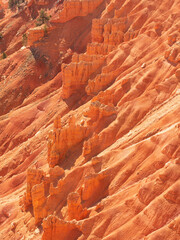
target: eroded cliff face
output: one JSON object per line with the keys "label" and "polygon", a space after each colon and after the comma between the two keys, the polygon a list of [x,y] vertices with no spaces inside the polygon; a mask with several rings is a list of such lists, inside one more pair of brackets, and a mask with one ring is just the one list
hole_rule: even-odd
{"label": "eroded cliff face", "polygon": [[[3,34],[0,44],[1,51],[7,52],[7,58],[0,60],[0,211],[0,238],[6,240],[12,239],[73,240],[99,239],[108,240],[122,239],[133,240],[180,240],[180,234],[180,89],[180,22],[179,17],[180,1],[159,0],[155,2],[131,0],[102,0],[96,1],[92,0],[68,1],[30,1],[21,9],[13,12],[7,9],[5,2],[1,4],[5,14],[0,21],[0,30]],[[35,28],[36,19],[42,6],[52,16],[44,32],[44,25]],[[27,45],[22,48],[22,36],[25,32],[27,36]]]}

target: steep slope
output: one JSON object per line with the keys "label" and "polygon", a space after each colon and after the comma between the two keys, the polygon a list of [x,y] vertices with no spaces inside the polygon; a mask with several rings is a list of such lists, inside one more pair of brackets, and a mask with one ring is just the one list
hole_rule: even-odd
{"label": "steep slope", "polygon": [[[18,39],[13,41],[13,45],[4,37],[4,50],[10,55],[0,62],[1,82],[0,89],[0,155],[1,166],[0,193],[0,239],[40,239],[45,240],[68,239],[91,240],[101,239],[154,240],[159,239],[180,240],[180,201],[179,197],[180,171],[179,167],[180,161],[180,93],[179,89],[180,71],[180,22],[179,17],[180,1],[159,0],[155,2],[145,0],[73,1],[55,3],[32,1],[16,16],[18,24],[13,22],[17,29],[22,28],[22,13],[27,15],[26,31],[28,39],[28,46],[22,48]],[[47,36],[44,31],[44,26],[34,28],[35,19],[30,20],[33,14],[40,9],[39,4],[45,7],[52,17],[47,26]],[[1,21],[0,25],[4,32],[13,14],[7,9],[4,17]]]}

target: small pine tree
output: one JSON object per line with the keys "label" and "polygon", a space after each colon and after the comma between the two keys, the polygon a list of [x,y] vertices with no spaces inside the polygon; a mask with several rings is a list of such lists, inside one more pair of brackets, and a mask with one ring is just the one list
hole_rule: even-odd
{"label": "small pine tree", "polygon": [[44,28],[44,36],[46,37],[48,34],[47,25],[45,23]]}
{"label": "small pine tree", "polygon": [[24,0],[9,0],[8,3],[8,5],[11,10],[16,9],[17,6],[19,9],[21,2],[22,4]]}
{"label": "small pine tree", "polygon": [[14,0],[9,0],[8,5],[10,9],[14,9],[12,8],[16,5],[15,4]]}
{"label": "small pine tree", "polygon": [[50,17],[51,16],[48,16],[46,12],[45,13],[44,9],[41,9],[40,11],[39,18],[37,18],[36,26],[42,26],[40,25],[45,24],[49,21]]}
{"label": "small pine tree", "polygon": [[2,59],[8,58],[7,57],[7,55],[4,51],[2,54]]}
{"label": "small pine tree", "polygon": [[27,36],[25,32],[22,37],[22,41],[24,47],[25,46],[27,45]]}

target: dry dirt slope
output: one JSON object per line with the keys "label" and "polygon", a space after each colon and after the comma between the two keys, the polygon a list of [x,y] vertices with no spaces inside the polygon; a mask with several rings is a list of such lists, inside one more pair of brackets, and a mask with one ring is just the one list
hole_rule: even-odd
{"label": "dry dirt slope", "polygon": [[[0,48],[8,53],[8,57],[0,62],[0,179],[0,239],[85,240],[116,240],[180,240],[180,83],[180,1],[176,0],[141,1],[137,0],[90,1],[66,1],[58,6],[55,2],[48,5],[43,0],[40,7],[37,1],[32,2],[20,13],[5,10],[5,15],[0,21],[0,30],[4,35]],[[34,31],[35,21],[30,15],[43,6],[52,16],[47,37],[35,41]],[[32,32],[30,46],[22,48],[21,37],[23,32]]]}

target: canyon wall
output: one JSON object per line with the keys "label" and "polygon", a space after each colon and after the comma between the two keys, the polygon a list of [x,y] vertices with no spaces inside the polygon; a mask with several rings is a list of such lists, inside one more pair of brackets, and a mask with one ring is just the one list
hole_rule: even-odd
{"label": "canyon wall", "polygon": [[[113,240],[117,239],[138,240],[158,240],[163,239],[180,240],[180,202],[179,198],[180,176],[180,65],[180,41],[179,1],[158,0],[158,2],[122,0],[98,1],[93,0],[73,1],[68,0],[55,2],[35,1],[20,12],[17,10],[11,11],[5,8],[5,15],[0,23],[3,36],[0,42],[0,48],[7,53],[7,58],[0,60],[0,97],[1,101],[0,118],[0,238],[6,240],[12,239],[57,240],[86,240],[94,239]],[[46,7],[47,13],[52,15],[48,28],[48,33],[45,37],[43,27],[35,28],[36,18],[32,19],[40,5]],[[27,46],[22,47],[21,36],[27,32],[28,42]],[[26,22],[26,27],[22,23],[23,18]]]}

